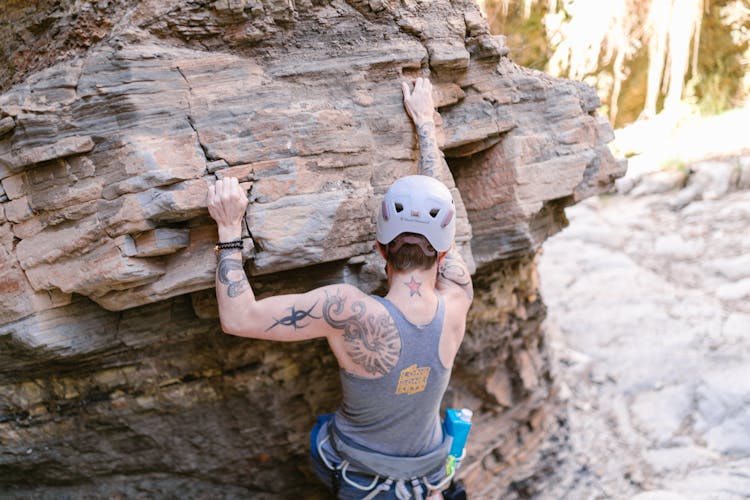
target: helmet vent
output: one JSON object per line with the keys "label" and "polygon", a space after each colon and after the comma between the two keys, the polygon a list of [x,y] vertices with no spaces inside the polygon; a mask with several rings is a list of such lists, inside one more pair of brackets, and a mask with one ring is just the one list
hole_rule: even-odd
{"label": "helmet vent", "polygon": [[387,204],[386,203],[384,199],[381,205],[381,211],[383,219],[387,221],[389,220],[389,216]]}
{"label": "helmet vent", "polygon": [[395,203],[395,209],[397,213],[399,213],[403,211],[404,209],[403,205],[400,203]]}
{"label": "helmet vent", "polygon": [[429,213],[432,218],[436,218],[440,210],[439,208],[434,208],[430,210]]}
{"label": "helmet vent", "polygon": [[441,227],[445,227],[450,223],[453,218],[454,214],[454,210],[449,210],[446,214],[441,224]]}

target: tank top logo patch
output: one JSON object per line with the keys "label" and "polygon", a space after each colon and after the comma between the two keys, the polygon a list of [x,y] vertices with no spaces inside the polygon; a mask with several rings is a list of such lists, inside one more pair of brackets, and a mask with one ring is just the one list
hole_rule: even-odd
{"label": "tank top logo patch", "polygon": [[429,367],[424,367],[418,368],[416,364],[414,364],[400,371],[400,376],[395,394],[397,395],[402,394],[412,395],[424,391],[426,387],[431,368]]}

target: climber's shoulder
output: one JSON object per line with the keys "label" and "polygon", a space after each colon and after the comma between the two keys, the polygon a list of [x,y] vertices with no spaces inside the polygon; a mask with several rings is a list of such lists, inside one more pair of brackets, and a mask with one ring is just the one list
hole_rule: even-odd
{"label": "climber's shoulder", "polygon": [[321,315],[327,325],[335,330],[344,330],[346,325],[354,325],[360,322],[364,323],[366,317],[371,314],[381,314],[385,312],[385,308],[378,300],[351,284],[337,284],[326,286],[316,289],[319,299]]}
{"label": "climber's shoulder", "polygon": [[327,285],[316,289],[315,291],[321,298],[324,305],[334,306],[347,303],[361,302],[363,301],[377,303],[375,299],[355,286],[350,284],[341,283],[337,284]]}
{"label": "climber's shoulder", "polygon": [[445,298],[448,308],[448,312],[459,315],[465,315],[472,303],[474,294],[471,274],[468,266],[454,245],[439,263],[438,268],[438,276],[435,290]]}

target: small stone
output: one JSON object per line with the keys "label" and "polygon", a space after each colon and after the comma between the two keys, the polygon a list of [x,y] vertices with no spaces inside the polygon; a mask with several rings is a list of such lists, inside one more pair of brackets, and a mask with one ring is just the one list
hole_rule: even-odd
{"label": "small stone", "polygon": [[509,375],[506,369],[500,367],[495,369],[491,377],[489,377],[486,383],[486,389],[488,393],[494,397],[496,402],[508,408],[512,406],[512,383]]}
{"label": "small stone", "polygon": [[464,19],[467,30],[470,36],[475,36],[482,33],[485,33],[488,27],[487,20],[480,9],[475,10],[467,10],[464,14]]}
{"label": "small stone", "polygon": [[11,117],[5,117],[0,120],[0,136],[4,135],[15,128],[15,120]]}
{"label": "small stone", "polygon": [[615,181],[615,188],[618,193],[623,195],[628,194],[634,189],[637,184],[637,180],[630,177],[621,177]]}
{"label": "small stone", "polygon": [[743,278],[750,277],[750,254],[739,256],[712,260],[704,263],[703,266],[706,270],[717,274],[731,281],[737,281]]}
{"label": "small stone", "polygon": [[386,5],[384,0],[369,0],[368,4],[371,10],[376,13],[386,9]]}
{"label": "small stone", "polygon": [[454,44],[430,41],[427,45],[429,56],[429,63],[431,68],[436,71],[460,71],[468,68],[470,58],[470,54],[462,44]]}
{"label": "small stone", "polygon": [[680,428],[683,422],[690,414],[692,406],[692,394],[688,386],[677,385],[668,387],[657,391],[642,392],[635,397],[631,410],[637,422],[638,427],[645,430],[656,443],[667,443]]}
{"label": "small stone", "polygon": [[669,200],[669,206],[674,210],[681,209],[697,199],[700,199],[701,195],[700,189],[695,184],[680,190],[673,198]]}
{"label": "small stone", "polygon": [[215,172],[229,167],[226,161],[222,159],[218,159],[220,160],[210,161],[206,163],[208,173],[215,173]]}
{"label": "small stone", "polygon": [[732,283],[719,286],[716,291],[716,296],[723,300],[742,300],[750,296],[750,277],[742,280]]}
{"label": "small stone", "polygon": [[681,170],[670,170],[666,171],[661,171],[649,174],[640,179],[639,183],[628,193],[634,196],[641,196],[662,193],[678,189],[684,185],[687,178],[687,173]]}
{"label": "small stone", "polygon": [[24,196],[27,192],[27,177],[25,173],[13,175],[2,179],[2,187],[9,199],[16,199]]}
{"label": "small stone", "polygon": [[536,368],[529,353],[524,350],[520,350],[516,356],[516,364],[524,386],[528,391],[532,391],[538,387],[539,381]]}
{"label": "small stone", "polygon": [[122,235],[114,239],[114,242],[123,256],[132,257],[136,255],[137,251],[133,238],[129,235]]}
{"label": "small stone", "polygon": [[714,367],[708,372],[702,375],[701,382],[695,392],[697,403],[697,411],[694,427],[697,432],[704,433],[715,427],[719,426],[728,418],[744,410],[746,406],[746,401],[750,401],[750,366],[745,364],[729,364]]}
{"label": "small stone", "polygon": [[18,199],[9,201],[4,203],[5,213],[5,217],[10,221],[16,223],[20,223],[32,218],[34,214],[32,209],[28,202],[27,196]]}
{"label": "small stone", "polygon": [[746,408],[743,412],[722,422],[717,426],[712,428],[703,435],[706,443],[710,449],[715,450],[723,455],[744,456],[750,455],[750,409]]}
{"label": "small stone", "polygon": [[506,43],[506,36],[504,35],[480,34],[476,39],[474,44],[470,47],[472,55],[475,59],[492,58],[499,58],[507,55],[510,51]]}
{"label": "small stone", "polygon": [[701,162],[691,166],[692,173],[690,177],[689,185],[696,184],[698,187],[703,199],[708,200],[718,199],[725,195],[729,190],[732,184],[732,179],[735,172],[735,167],[732,163],[713,161],[711,162]]}
{"label": "small stone", "polygon": [[674,234],[670,234],[659,237],[654,244],[654,251],[657,255],[670,256],[679,259],[689,259],[697,257],[701,255],[705,249],[705,242],[702,240],[684,240],[680,235]]}
{"label": "small stone", "polygon": [[449,106],[457,103],[466,96],[465,92],[458,85],[451,83],[441,84],[433,86],[433,91],[434,103],[436,107],[441,108],[439,107]]}
{"label": "small stone", "polygon": [[246,180],[252,177],[256,167],[254,164],[244,164],[230,167],[226,166],[219,170],[215,170],[216,179],[222,179],[230,177],[237,178],[241,182]]}

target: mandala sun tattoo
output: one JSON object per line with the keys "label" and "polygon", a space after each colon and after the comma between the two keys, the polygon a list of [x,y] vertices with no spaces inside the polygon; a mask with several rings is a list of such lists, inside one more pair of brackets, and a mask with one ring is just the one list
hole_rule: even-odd
{"label": "mandala sun tattoo", "polygon": [[[223,284],[227,286],[227,295],[231,298],[241,295],[249,286],[243,267],[241,258],[225,256],[221,256],[219,261],[217,270],[219,281]],[[229,274],[233,271],[240,271],[240,278],[236,279],[229,278]]]}
{"label": "mandala sun tattoo", "polygon": [[359,365],[368,373],[375,375],[386,375],[396,364],[400,356],[401,348],[401,339],[397,328],[392,318],[386,313],[380,315],[368,314],[365,302],[357,301],[350,304],[350,315],[346,311],[346,299],[337,292],[336,295],[327,295],[323,307],[323,316],[326,322],[334,328],[343,330],[347,352],[355,364]]}

